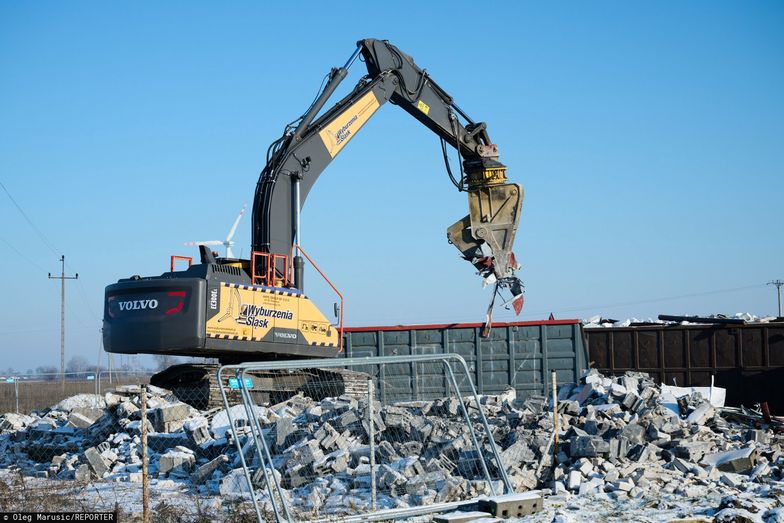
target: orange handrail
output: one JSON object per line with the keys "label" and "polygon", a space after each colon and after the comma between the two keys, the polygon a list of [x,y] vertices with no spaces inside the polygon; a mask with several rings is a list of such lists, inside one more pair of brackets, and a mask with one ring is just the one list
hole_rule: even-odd
{"label": "orange handrail", "polygon": [[308,261],[312,265],[338,296],[340,300],[339,331],[339,353],[342,353],[343,334],[344,326],[344,298],[341,292],[332,283],[320,269],[318,266],[304,250],[300,245],[294,244],[292,247],[291,259],[293,260],[295,251],[298,251],[303,254]]}
{"label": "orange handrail", "polygon": [[189,269],[192,265],[192,261],[193,259],[192,257],[182,256],[172,255],[170,258],[170,272],[174,272],[175,261],[178,260],[186,260],[188,261],[188,265]]}
{"label": "orange handrail", "polygon": [[[289,263],[288,256],[284,254],[270,253],[259,251],[253,251],[251,255],[251,273],[252,281],[255,285],[257,278],[261,280],[262,285],[275,287],[279,281],[282,287],[290,285],[289,270]],[[262,257],[267,259],[266,273],[261,275],[256,274],[256,257]],[[283,274],[282,278],[276,276],[277,262],[283,260]]]}

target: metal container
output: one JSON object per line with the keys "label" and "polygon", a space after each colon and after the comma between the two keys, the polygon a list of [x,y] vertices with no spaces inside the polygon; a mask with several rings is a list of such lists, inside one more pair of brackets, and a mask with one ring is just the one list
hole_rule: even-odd
{"label": "metal container", "polygon": [[744,405],[750,406],[767,400],[773,413],[784,413],[784,323],[759,323],[743,325],[657,325],[620,328],[590,328],[584,329],[590,365],[609,375],[617,375],[629,370],[648,372],[659,382],[684,386],[709,386],[713,375],[715,385],[727,389],[727,405]]}
{"label": "metal container", "polygon": [[[495,323],[488,338],[481,338],[482,323],[356,327],[345,329],[344,356],[351,357],[389,356],[396,355],[458,353],[468,362],[475,385],[480,393],[495,394],[502,392],[511,386],[517,391],[518,398],[548,394],[551,371],[556,370],[559,383],[573,383],[578,379],[583,368],[587,367],[580,320],[550,320],[546,321]],[[449,391],[441,368],[434,368],[432,364],[407,364],[386,365],[381,368],[378,382],[379,392],[385,401],[427,400],[447,396]]]}

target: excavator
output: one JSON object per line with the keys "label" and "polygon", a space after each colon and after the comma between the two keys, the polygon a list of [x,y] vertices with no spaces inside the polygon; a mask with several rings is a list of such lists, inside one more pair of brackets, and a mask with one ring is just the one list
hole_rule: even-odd
{"label": "excavator", "polygon": [[[512,249],[523,200],[523,187],[507,180],[497,145],[491,142],[485,122],[474,122],[434,80],[407,55],[386,40],[366,39],[357,42],[357,47],[343,67],[332,68],[322,84],[323,88],[302,116],[285,126],[283,134],[268,147],[265,164],[257,183],[252,210],[252,243],[249,259],[219,257],[206,246],[199,246],[199,264],[190,258],[172,256],[169,272],[150,277],[132,276],[105,287],[103,342],[107,352],[125,354],[163,354],[217,359],[221,364],[289,358],[319,358],[339,356],[342,350],[343,306],[335,306],[336,321],[330,321],[305,294],[304,277],[306,262],[321,272],[300,244],[300,212],[318,177],[386,102],[399,106],[438,136],[448,176],[456,189],[467,194],[469,214],[447,228],[447,238],[494,291],[486,317],[484,333],[488,334],[497,295],[511,294],[504,304],[519,313],[523,302],[523,285],[515,274],[519,267]],[[150,383],[171,389],[184,399],[205,398],[198,408],[217,402],[216,364],[179,364],[154,375]],[[253,388],[263,401],[277,401],[304,388],[317,389],[316,376],[304,374],[297,379],[269,374],[256,377],[266,385]],[[348,94],[325,111],[325,106],[358,58],[368,69]],[[329,369],[329,379],[343,381],[347,390],[367,380],[353,372]],[[459,152],[458,169],[450,166],[447,144]],[[187,270],[174,270],[178,258],[188,262]]]}

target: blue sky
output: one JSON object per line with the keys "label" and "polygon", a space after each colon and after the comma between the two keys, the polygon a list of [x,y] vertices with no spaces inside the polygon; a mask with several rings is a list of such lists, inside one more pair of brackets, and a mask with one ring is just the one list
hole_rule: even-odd
{"label": "blue sky", "polygon": [[[473,119],[485,121],[512,179],[525,185],[526,196],[515,248],[527,288],[523,320],[555,317],[652,317],[660,313],[775,313],[775,293],[765,282],[784,277],[781,198],[784,193],[784,9],[779,2],[535,3],[421,3],[407,10],[398,5],[342,2],[339,9],[320,3],[104,3],[2,3],[0,10],[0,180],[47,240],[43,241],[0,190],[0,264],[4,299],[0,301],[1,366],[25,369],[59,361],[59,288],[46,274],[58,271],[61,252],[81,279],[68,283],[67,355],[98,356],[103,286],[131,274],[155,275],[167,269],[169,254],[196,254],[182,242],[223,237],[243,203],[250,203],[267,146],[309,104],[328,68],[343,64],[361,37],[387,38],[416,59]],[[346,309],[349,325],[481,321],[490,293],[445,240],[445,228],[466,213],[466,200],[448,182],[436,137],[397,107],[385,106],[321,176],[303,212],[303,244],[348,298]],[[250,224],[246,216],[237,232],[237,251],[249,252]],[[342,89],[348,89],[364,71],[357,62]],[[327,297],[321,286],[309,275],[310,294]],[[513,318],[499,310],[496,319]]]}

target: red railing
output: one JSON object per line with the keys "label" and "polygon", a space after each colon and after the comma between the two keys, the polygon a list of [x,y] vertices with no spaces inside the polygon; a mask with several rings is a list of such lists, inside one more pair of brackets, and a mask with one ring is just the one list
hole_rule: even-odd
{"label": "red railing", "polygon": [[[289,269],[289,261],[288,256],[284,254],[270,253],[258,251],[253,251],[251,258],[251,272],[252,282],[255,284],[259,283],[266,286],[277,287],[290,286]],[[257,258],[261,258],[265,260],[265,264],[266,270],[264,274],[257,274],[256,270],[257,266]],[[283,263],[280,272],[283,276],[278,276],[279,261]]]}
{"label": "red railing", "polygon": [[341,292],[337,288],[326,276],[320,269],[318,266],[302,248],[300,245],[295,244],[292,248],[291,259],[293,260],[297,251],[304,255],[307,260],[316,270],[338,296],[340,300],[339,323],[339,354],[342,350],[344,325],[344,298]]}
{"label": "red railing", "polygon": [[170,260],[170,272],[174,272],[175,264],[176,260],[184,260],[188,262],[188,267],[189,269],[192,265],[192,257],[171,255]]}

